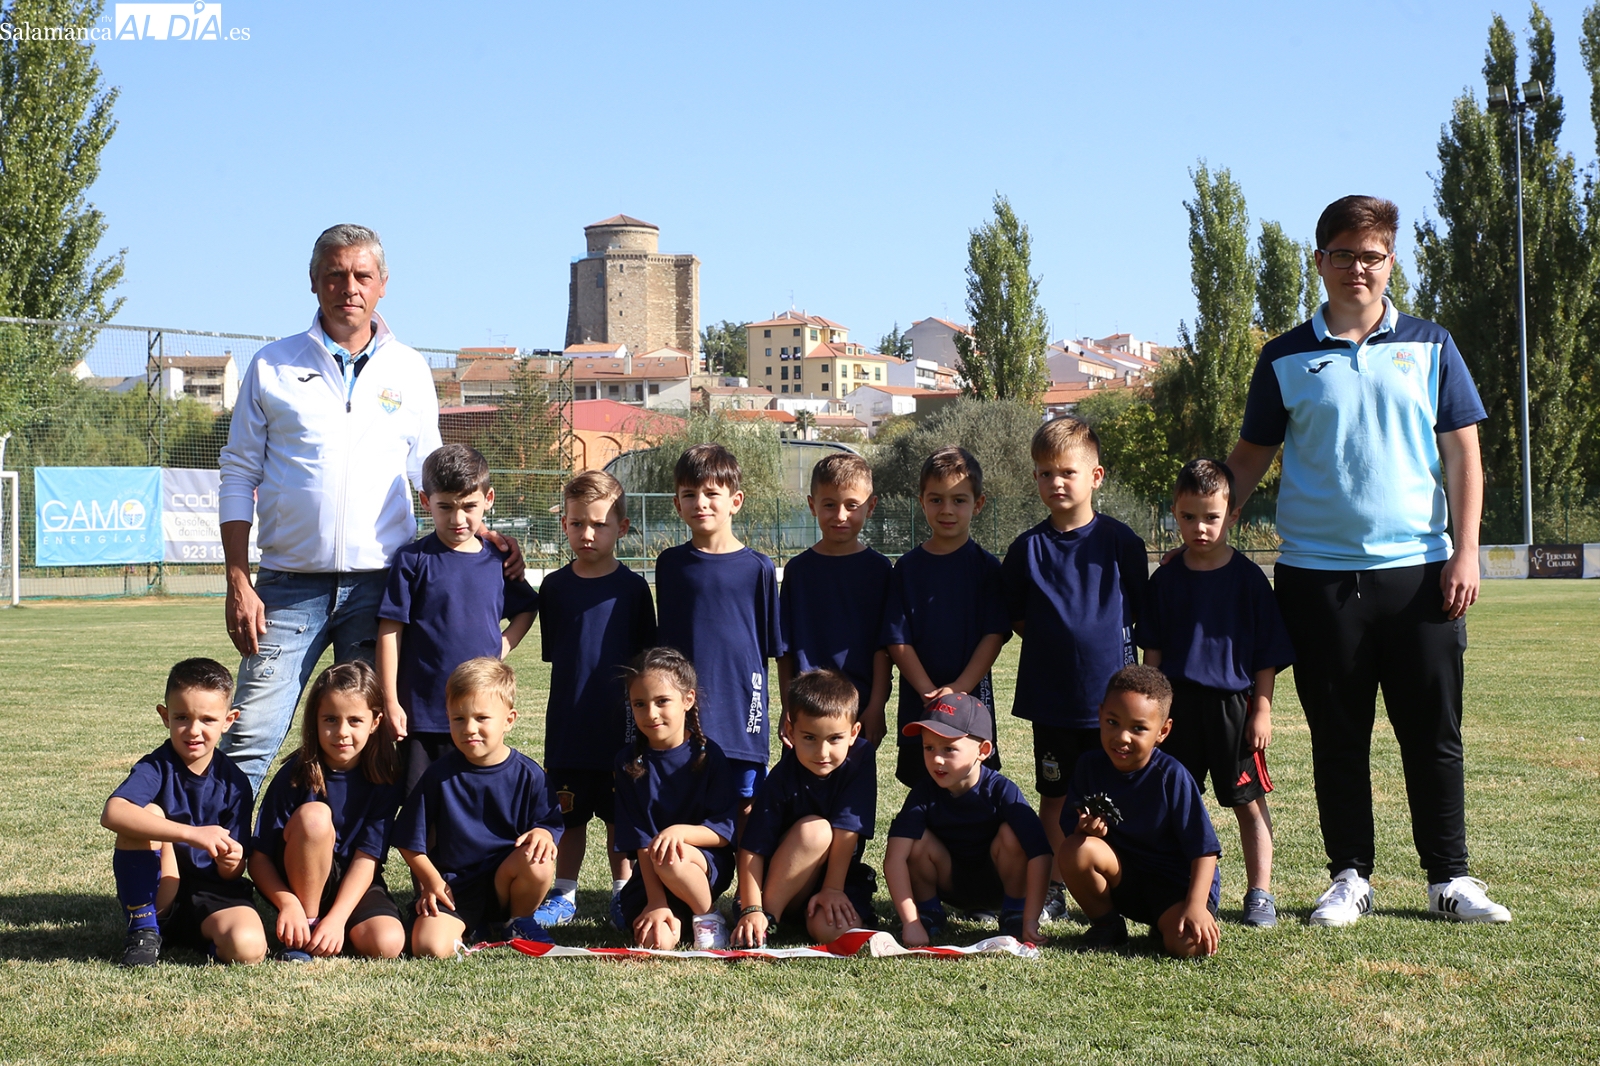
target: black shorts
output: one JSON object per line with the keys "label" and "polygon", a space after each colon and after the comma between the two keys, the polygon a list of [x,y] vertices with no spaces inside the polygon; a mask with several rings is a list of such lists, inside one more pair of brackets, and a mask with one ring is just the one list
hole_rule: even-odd
{"label": "black shorts", "polygon": [[489,938],[494,933],[489,927],[508,921],[511,917],[508,904],[500,901],[495,890],[494,881],[499,865],[498,861],[485,872],[449,881],[454,907],[439,906],[439,913],[458,918],[466,927],[462,937],[463,941],[469,943]]}
{"label": "black shorts", "polygon": [[1211,778],[1214,795],[1221,806],[1235,807],[1247,804],[1273,791],[1263,753],[1248,749],[1244,742],[1249,709],[1249,692],[1227,692],[1176,680],[1172,682],[1174,697],[1171,710],[1172,730],[1160,747],[1188,770],[1203,791],[1208,772]]}
{"label": "black shorts", "polygon": [[[1185,902],[1189,888],[1189,882],[1176,880],[1124,865],[1119,883],[1109,891],[1115,911],[1130,920],[1154,926],[1162,915],[1173,906]],[[1208,909],[1214,918],[1218,913],[1219,891],[1214,879],[1208,899]]]}
{"label": "black shorts", "polygon": [[608,770],[546,768],[545,773],[548,786],[559,803],[566,827],[583,827],[596,816],[609,826],[614,820],[614,774]]}
{"label": "black shorts", "polygon": [[1003,883],[990,855],[986,850],[980,854],[959,854],[952,852],[951,889],[940,897],[942,901],[964,910],[994,910],[1000,907],[1004,893]]}
{"label": "black shorts", "polygon": [[[372,883],[356,904],[346,922],[346,930],[352,929],[370,918],[386,916],[402,921],[401,913],[388,890],[381,866],[374,870]],[[348,864],[335,854],[319,903],[319,915],[327,914],[337,897],[339,889],[348,870]],[[273,860],[281,876],[285,876],[282,845],[274,856]]]}
{"label": "black shorts", "polygon": [[202,880],[192,875],[180,878],[178,892],[166,916],[157,920],[164,945],[203,949],[211,943],[201,931],[201,925],[209,917],[224,910],[236,907],[254,907],[254,892],[252,883],[245,877],[226,881]]}
{"label": "black shorts", "polygon": [[[907,736],[900,730],[917,719],[920,712],[920,699],[914,715],[903,702],[898,713],[896,730],[897,752],[895,776],[899,782],[909,788],[929,778],[923,758],[921,735]],[[971,694],[984,703],[988,710],[992,727],[997,737],[995,703],[991,679],[987,675]],[[984,761],[984,765],[997,772],[1003,769],[996,739],[991,756]],[[902,692],[906,691],[903,677],[901,681]]]}
{"label": "black shorts", "polygon": [[[713,904],[732,883],[735,871],[734,852],[732,847],[700,849],[707,862],[707,871]],[[648,898],[643,876],[635,853],[628,857],[634,859],[632,875],[621,891],[619,903],[624,921],[623,932],[631,932],[632,922],[644,911]],[[668,891],[667,901],[674,914],[686,924],[693,916],[689,906]]]}
{"label": "black shorts", "polygon": [[1077,761],[1082,754],[1102,748],[1099,728],[1056,727],[1034,722],[1033,727],[1033,741],[1036,766],[1036,787],[1041,797],[1057,798],[1066,796]]}
{"label": "black shorts", "polygon": [[[857,859],[853,859],[848,870],[843,890],[860,919],[860,928],[878,929],[877,918],[872,905],[877,886],[876,872],[869,866]],[[784,915],[780,916],[783,920],[804,923],[807,909],[811,897],[799,897],[791,902]]]}

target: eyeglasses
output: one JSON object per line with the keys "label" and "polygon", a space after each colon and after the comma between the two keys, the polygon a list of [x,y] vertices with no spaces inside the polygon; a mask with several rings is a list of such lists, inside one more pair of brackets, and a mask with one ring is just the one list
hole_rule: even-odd
{"label": "eyeglasses", "polygon": [[1335,250],[1317,249],[1319,253],[1326,256],[1332,268],[1340,270],[1349,270],[1358,260],[1368,271],[1377,269],[1392,257],[1393,253],[1381,253],[1374,251],[1369,251],[1358,253],[1347,250]]}

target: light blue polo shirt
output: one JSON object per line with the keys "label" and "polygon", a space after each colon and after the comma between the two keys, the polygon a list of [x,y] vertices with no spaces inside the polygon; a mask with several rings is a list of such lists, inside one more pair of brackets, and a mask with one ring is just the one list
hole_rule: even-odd
{"label": "light blue polo shirt", "polygon": [[1284,565],[1323,570],[1369,570],[1415,565],[1449,558],[1448,514],[1437,435],[1473,425],[1486,417],[1478,392],[1448,331],[1434,323],[1397,312],[1385,297],[1385,316],[1379,327],[1360,344],[1329,334],[1324,317],[1326,303],[1309,321],[1265,344],[1252,379],[1241,432],[1243,441],[1268,447],[1285,446],[1277,518]]}

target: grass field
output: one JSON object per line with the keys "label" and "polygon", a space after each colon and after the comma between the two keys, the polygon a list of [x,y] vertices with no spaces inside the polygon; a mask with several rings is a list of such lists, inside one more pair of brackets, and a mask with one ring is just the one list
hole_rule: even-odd
{"label": "grass field", "polygon": [[[122,928],[109,870],[110,835],[97,825],[100,805],[131,764],[164,739],[154,708],[166,668],[179,657],[206,653],[233,664],[217,600],[41,605],[0,612],[0,1062],[455,1063],[1150,1062],[1595,1062],[1600,1049],[1600,582],[1491,582],[1471,617],[1467,711],[1469,836],[1475,872],[1516,915],[1509,927],[1466,927],[1427,919],[1392,734],[1380,723],[1373,755],[1379,837],[1375,916],[1348,930],[1308,929],[1302,921],[1326,880],[1310,785],[1308,738],[1288,677],[1280,682],[1272,756],[1278,836],[1277,894],[1286,922],[1274,931],[1247,931],[1236,923],[1243,883],[1232,819],[1216,819],[1224,848],[1224,932],[1220,954],[1202,962],[1167,961],[1139,937],[1130,952],[1100,957],[1070,951],[1084,927],[1061,922],[1041,959],[869,960],[736,964],[693,961],[528,960],[507,950],[449,962],[323,962],[301,967],[217,968],[178,952],[152,972],[118,970]],[[608,882],[594,832],[579,904],[589,917],[561,931],[562,940],[593,945],[619,942],[601,922]],[[512,742],[538,757],[546,674],[533,641],[514,654],[526,715]],[[1000,747],[1018,781],[1031,787],[1026,729],[1004,718]],[[903,794],[884,771],[879,805],[882,828]],[[1009,707],[1015,644],[998,665],[1001,706]],[[954,940],[975,941],[981,930],[956,924]],[[390,884],[409,883],[393,857]]]}

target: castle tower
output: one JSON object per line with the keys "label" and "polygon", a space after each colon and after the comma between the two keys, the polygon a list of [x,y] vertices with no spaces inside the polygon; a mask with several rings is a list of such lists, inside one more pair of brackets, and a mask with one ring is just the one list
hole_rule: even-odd
{"label": "castle tower", "polygon": [[692,255],[663,255],[658,252],[659,228],[651,223],[620,214],[585,227],[587,255],[572,262],[566,343],[624,343],[630,352],[641,355],[667,346],[695,355],[699,352],[698,259]]}

